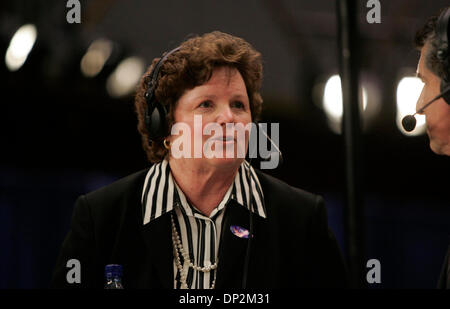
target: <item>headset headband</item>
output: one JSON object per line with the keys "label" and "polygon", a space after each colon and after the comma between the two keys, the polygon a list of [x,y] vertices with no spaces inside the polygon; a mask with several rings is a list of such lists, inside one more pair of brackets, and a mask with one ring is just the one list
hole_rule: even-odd
{"label": "headset headband", "polygon": [[145,98],[147,99],[147,102],[151,102],[151,101],[153,97],[155,88],[156,88],[157,80],[159,73],[166,59],[173,53],[179,50],[181,48],[179,47],[178,47],[174,49],[165,54],[158,62],[155,66],[151,73],[149,74],[150,78],[150,80],[148,84],[147,90],[145,94]]}
{"label": "headset headband", "polygon": [[440,16],[437,23],[436,29],[436,33],[442,43],[447,43],[448,45],[448,31],[450,15],[450,8],[447,8]]}

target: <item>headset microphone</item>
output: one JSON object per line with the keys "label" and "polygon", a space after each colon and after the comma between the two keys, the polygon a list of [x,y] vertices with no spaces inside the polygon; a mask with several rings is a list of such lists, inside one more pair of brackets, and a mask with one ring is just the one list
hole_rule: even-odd
{"label": "headset microphone", "polygon": [[[402,125],[405,130],[405,131],[410,132],[415,129],[416,124],[416,120],[415,115],[423,113],[424,110],[430,105],[439,99],[443,97],[445,98],[447,93],[450,93],[450,86],[443,91],[443,92],[438,95],[425,105],[417,111],[413,115],[409,115],[405,116],[402,120]],[[448,105],[450,103],[446,101]]]}
{"label": "headset microphone", "polygon": [[265,131],[261,128],[260,129],[260,130],[264,136],[268,139],[275,149],[277,151],[271,151],[271,152],[268,157],[264,158],[266,160],[270,161],[274,160],[274,156],[278,155],[279,161],[278,167],[279,166],[283,164],[283,158],[282,153],[277,144],[274,142],[272,140]]}
{"label": "headset microphone", "polygon": [[[250,188],[249,193],[249,237],[247,242],[246,253],[244,261],[243,275],[242,280],[242,288],[245,289],[247,288],[248,271],[249,267],[251,250],[251,246],[253,235],[254,230],[253,217],[253,194],[252,187],[251,166],[251,162],[252,158],[250,157],[249,159],[247,173],[246,174],[249,184]],[[277,167],[279,167],[283,162],[282,153],[278,146],[268,135],[264,130],[258,126],[261,133],[269,140],[272,145],[277,151],[271,151],[268,157],[262,159],[269,160],[273,160],[273,156],[278,155],[279,159],[279,163]]]}
{"label": "headset microphone", "polygon": [[402,125],[405,130],[405,131],[409,132],[413,131],[416,125],[416,118],[413,116],[415,115],[406,115],[402,120]]}

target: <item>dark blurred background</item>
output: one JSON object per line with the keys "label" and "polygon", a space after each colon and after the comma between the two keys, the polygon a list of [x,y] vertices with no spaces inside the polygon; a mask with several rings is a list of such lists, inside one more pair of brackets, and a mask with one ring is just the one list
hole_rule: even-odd
{"label": "dark blurred background", "polygon": [[[264,64],[263,100],[264,105],[262,122],[280,122],[280,145],[284,159],[282,167],[267,172],[293,185],[323,195],[326,200],[330,225],[345,253],[347,249],[344,232],[345,172],[343,137],[339,132],[339,95],[329,78],[338,73],[336,2],[328,0],[195,1],[101,0],[81,1],[81,23],[68,24],[66,1],[8,0],[0,3],[1,149],[0,180],[0,288],[47,288],[59,248],[68,230],[74,203],[77,196],[108,184],[131,173],[148,167],[137,130],[133,104],[133,84],[127,86],[123,82],[136,80],[155,57],[176,46],[190,35],[218,30],[242,37],[262,53]],[[364,261],[374,258],[381,262],[381,284],[372,284],[368,288],[435,288],[450,236],[450,205],[448,195],[449,158],[435,155],[429,149],[427,136],[417,128],[414,135],[407,135],[398,128],[399,104],[415,106],[415,96],[421,92],[416,80],[408,78],[400,91],[398,85],[402,78],[414,76],[419,54],[413,47],[414,32],[449,2],[444,0],[381,1],[381,23],[368,24],[366,1],[360,0],[358,6],[360,81],[365,90],[366,108],[362,115],[363,125],[362,176],[360,180],[364,198]],[[18,36],[14,46],[12,39],[19,29],[28,31],[27,35]],[[33,36],[33,30],[37,36],[31,51],[25,56]],[[330,91],[328,104],[323,101],[325,88]],[[11,63],[7,50],[15,55]],[[20,56],[27,60],[20,66]]]}

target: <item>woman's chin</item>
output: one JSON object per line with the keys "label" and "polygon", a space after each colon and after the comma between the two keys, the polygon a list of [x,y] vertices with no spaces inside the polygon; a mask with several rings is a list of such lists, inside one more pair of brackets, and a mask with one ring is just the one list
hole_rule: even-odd
{"label": "woman's chin", "polygon": [[208,164],[213,166],[220,167],[231,167],[238,166],[243,162],[244,158],[239,158],[228,156],[224,156],[220,157],[214,156],[216,157],[208,158],[204,158],[204,160],[207,160]]}

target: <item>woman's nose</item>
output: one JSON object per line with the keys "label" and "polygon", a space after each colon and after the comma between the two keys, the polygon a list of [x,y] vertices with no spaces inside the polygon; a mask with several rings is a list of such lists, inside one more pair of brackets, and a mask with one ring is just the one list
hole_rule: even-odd
{"label": "woman's nose", "polygon": [[215,121],[221,125],[223,125],[227,123],[234,123],[234,115],[230,107],[228,106],[224,106],[218,110],[218,113]]}

